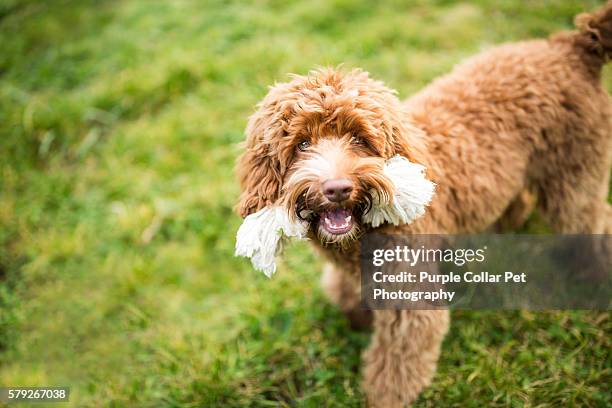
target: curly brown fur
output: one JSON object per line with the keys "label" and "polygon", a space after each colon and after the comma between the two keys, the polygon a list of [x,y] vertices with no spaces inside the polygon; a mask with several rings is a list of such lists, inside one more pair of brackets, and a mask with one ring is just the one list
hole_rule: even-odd
{"label": "curly brown fur", "polygon": [[[401,104],[392,91],[360,70],[344,73],[331,69],[319,70],[273,87],[248,122],[245,154],[239,159],[238,170],[243,191],[238,210],[243,217],[273,203],[283,203],[293,216],[309,220],[311,241],[328,260],[323,280],[331,299],[357,323],[367,322],[369,315],[359,312],[359,248],[357,236],[372,229],[360,221],[371,204],[370,190],[374,189],[384,196],[391,194],[391,186],[382,173],[383,162],[397,153],[427,167],[427,176],[438,185],[436,194],[425,215],[409,225],[379,227],[380,232],[400,234],[431,233],[473,233],[490,228],[522,200],[526,191],[534,191],[539,209],[555,231],[569,233],[612,233],[612,209],[606,200],[612,159],[612,102],[600,84],[601,66],[612,56],[612,2],[599,11],[576,17],[579,31],[555,34],[551,38],[504,45],[472,58]],[[373,311],[373,341],[364,354],[364,388],[371,406],[398,407],[411,403],[433,378],[441,344],[450,322],[447,311]],[[327,179],[348,180],[354,188],[342,202],[330,200],[321,186]],[[325,214],[351,214],[350,233],[330,233],[323,220]]]}

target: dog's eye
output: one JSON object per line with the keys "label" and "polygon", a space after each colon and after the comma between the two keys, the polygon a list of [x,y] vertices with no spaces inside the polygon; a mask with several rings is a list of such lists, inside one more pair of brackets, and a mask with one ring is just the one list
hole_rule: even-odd
{"label": "dog's eye", "polygon": [[350,143],[354,145],[364,145],[365,143],[363,139],[359,136],[352,136],[350,140]]}
{"label": "dog's eye", "polygon": [[311,145],[312,144],[308,141],[306,140],[301,142],[297,145],[297,146],[300,151],[304,151],[310,147]]}

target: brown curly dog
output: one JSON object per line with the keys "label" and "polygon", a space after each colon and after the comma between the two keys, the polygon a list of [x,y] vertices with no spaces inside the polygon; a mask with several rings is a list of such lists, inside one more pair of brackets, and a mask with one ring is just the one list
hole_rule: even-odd
{"label": "brown curly dog", "polygon": [[393,91],[358,69],[345,74],[333,69],[317,70],[306,76],[293,76],[290,82],[274,85],[248,122],[246,148],[237,169],[243,192],[238,207],[242,218],[270,205],[283,205],[292,216],[308,220],[310,239],[328,261],[323,279],[327,293],[357,326],[372,320],[373,338],[364,354],[363,385],[369,404],[379,407],[398,407],[410,404],[431,381],[435,371],[441,343],[449,325],[448,310],[378,310],[371,312],[360,310],[359,236],[375,229],[363,221],[372,204],[372,190],[384,197],[393,197],[392,186],[382,170],[386,160],[397,154],[426,167],[426,177],[437,184],[435,195],[423,215],[411,223],[398,226],[384,224],[375,230],[394,234],[480,232],[493,226],[528,190],[535,192],[537,207],[555,231],[566,233],[612,233],[612,208],[607,202],[612,154],[612,102],[600,83],[601,67],[612,55],[612,2],[598,11],[576,17],[577,31],[556,34],[547,39],[503,45],[472,58],[402,103]]}

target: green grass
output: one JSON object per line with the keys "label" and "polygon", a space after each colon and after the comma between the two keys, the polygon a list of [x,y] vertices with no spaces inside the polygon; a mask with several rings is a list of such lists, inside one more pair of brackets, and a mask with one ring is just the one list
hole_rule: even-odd
{"label": "green grass", "polygon": [[[596,5],[594,1],[480,1],[458,4],[450,1],[378,2],[343,0],[233,2],[229,1],[68,1],[0,0],[0,385],[66,385],[72,387],[71,406],[362,406],[358,357],[368,342],[368,334],[352,333],[342,315],[326,301],[318,285],[320,263],[303,243],[290,248],[277,275],[270,281],[233,256],[234,235],[240,220],[231,212],[239,191],[232,172],[247,117],[272,82],[285,80],[288,72],[303,73],[318,65],[360,66],[407,96],[467,56],[497,43],[539,36],[570,27],[573,14]],[[609,386],[612,381],[612,323],[609,312],[456,312],[434,384],[421,396],[418,406],[606,406],[612,404]],[[605,82],[612,89],[610,69]]]}

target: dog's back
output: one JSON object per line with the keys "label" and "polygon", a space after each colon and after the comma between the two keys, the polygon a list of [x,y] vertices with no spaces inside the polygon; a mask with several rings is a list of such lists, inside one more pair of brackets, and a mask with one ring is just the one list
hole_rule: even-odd
{"label": "dog's back", "polygon": [[[457,231],[477,231],[491,225],[524,189],[535,189],[540,195],[540,205],[545,215],[556,222],[560,230],[583,231],[593,217],[584,217],[558,204],[569,198],[574,201],[605,201],[612,158],[612,102],[600,82],[602,66],[612,57],[612,1],[597,12],[576,16],[578,31],[555,34],[548,39],[507,44],[485,52],[460,65],[451,73],[435,81],[421,92],[405,102],[408,114],[416,125],[425,130],[429,151],[433,153],[429,166],[435,170],[439,187],[447,201],[439,204],[447,208],[461,208],[454,221]],[[596,211],[609,219],[612,213],[604,209]],[[581,187],[572,188],[573,183],[580,183]],[[602,226],[597,231],[610,228]]]}
{"label": "dog's back", "polygon": [[473,129],[487,126],[487,122],[493,120],[504,124],[503,130],[534,126],[534,120],[539,122],[539,127],[544,128],[558,122],[560,116],[566,115],[564,110],[571,111],[573,105],[584,106],[579,100],[587,94],[606,105],[607,95],[600,86],[601,68],[612,56],[612,1],[597,12],[577,15],[576,21],[579,31],[558,33],[545,40],[534,40],[502,45],[471,58],[455,68],[453,72],[436,80],[423,90],[406,101],[411,115],[417,118],[419,123],[435,133],[439,125],[446,131],[449,127],[467,125]]}

